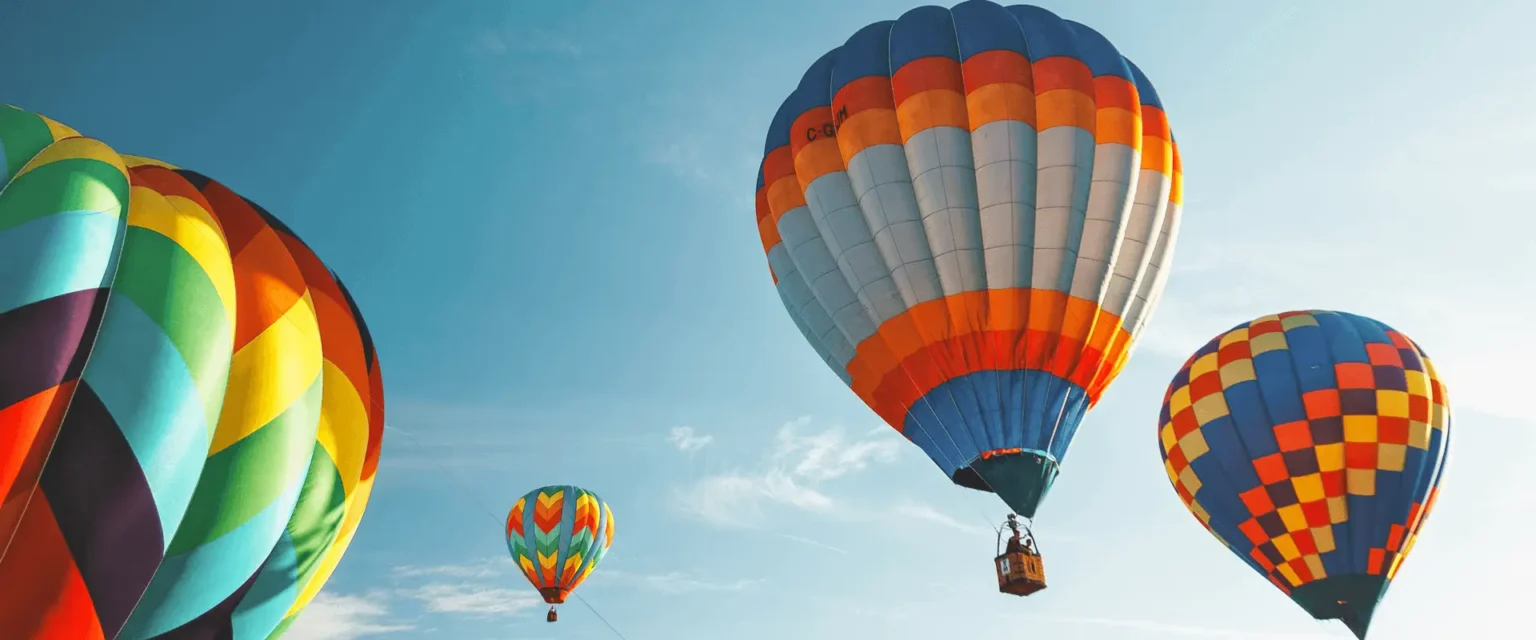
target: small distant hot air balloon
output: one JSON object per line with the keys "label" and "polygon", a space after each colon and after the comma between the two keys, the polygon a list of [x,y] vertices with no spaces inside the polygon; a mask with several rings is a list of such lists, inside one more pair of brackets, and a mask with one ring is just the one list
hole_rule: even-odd
{"label": "small distant hot air balloon", "polygon": [[352,297],[309,247],[263,209],[205,175],[122,154],[47,117],[0,105],[0,637],[96,640],[207,637],[259,640],[278,637],[327,581],[357,529],[373,483],[383,428],[383,391],[375,348]]}
{"label": "small distant hot air balloon", "polygon": [[1238,326],[1205,344],[1184,366],[1169,386],[1160,418],[1160,441],[1167,472],[1177,493],[1197,519],[1226,546],[1318,620],[1338,619],[1363,640],[1378,604],[1413,545],[1435,501],[1449,441],[1450,413],[1445,388],[1427,356],[1413,341],[1379,321],[1342,312],[1298,311],[1262,317]]}
{"label": "small distant hot air balloon", "polygon": [[512,557],[527,579],[551,606],[546,618],[549,623],[557,621],[557,607],[579,586],[601,561],[611,544],[614,532],[612,510],[597,495],[584,489],[568,485],[543,487],[527,494],[518,500],[509,512],[506,528],[507,544]]}
{"label": "small distant hot air balloon", "polygon": [[[1132,343],[1157,305],[1171,258],[1183,196],[1180,161],[1163,106],[1149,79],[1100,33],[1038,7],[971,0],[948,9],[929,5],[866,27],[812,64],[770,123],[757,186],[757,223],[777,290],[797,327],[828,366],[883,419],[922,449],[956,485],[996,494],[1017,513],[1031,520],[1058,474],[1075,430],[1127,361]],[[1039,557],[1015,531],[1010,547],[1030,552],[998,557],[1001,591],[1024,596],[1044,586]],[[1027,581],[1014,569],[1028,564]]]}

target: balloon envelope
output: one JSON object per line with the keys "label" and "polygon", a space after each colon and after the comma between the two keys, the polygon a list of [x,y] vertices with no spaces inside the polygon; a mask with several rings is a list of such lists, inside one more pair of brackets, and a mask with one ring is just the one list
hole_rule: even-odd
{"label": "balloon envelope", "polygon": [[1178,156],[1161,102],[1150,81],[1099,33],[1039,8],[972,0],[949,9],[929,6],[868,26],[812,64],[770,123],[757,188],[757,221],[777,289],[796,326],[829,367],[887,422],[920,447],[956,484],[997,494],[1018,513],[1031,517],[1054,479],[1080,421],[1121,368],[1161,292],[1178,224],[1183,185]]}
{"label": "balloon envelope", "polygon": [[612,510],[595,493],[573,486],[549,486],[532,491],[518,500],[509,512],[506,528],[507,544],[512,557],[524,575],[549,604],[560,604],[595,569],[611,545],[614,532]]}
{"label": "balloon envelope", "polygon": [[1363,639],[1377,604],[1407,556],[1434,503],[1449,440],[1450,412],[1444,386],[1424,352],[1406,336],[1375,320],[1337,311],[1297,311],[1262,317],[1221,334],[1196,352],[1172,381],[1162,409],[1159,435],[1167,472],[1178,495],[1202,524],[1233,552],[1318,619],[1339,619]]}
{"label": "balloon envelope", "polygon": [[374,348],[352,299],[308,247],[265,210],[200,174],[148,159],[126,156],[49,119],[11,107],[0,107],[4,174],[0,210],[0,361],[0,615],[7,637],[136,638],[222,633],[253,640],[277,636],[324,583],[350,539],[368,498],[382,433],[382,391]]}

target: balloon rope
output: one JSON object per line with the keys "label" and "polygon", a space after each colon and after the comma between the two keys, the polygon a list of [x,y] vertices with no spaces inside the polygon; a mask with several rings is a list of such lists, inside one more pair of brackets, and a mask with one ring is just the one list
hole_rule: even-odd
{"label": "balloon rope", "polygon": [[[469,484],[459,474],[428,454],[435,464],[445,472],[452,476],[452,481],[458,484],[463,493],[468,493],[477,505],[481,507],[485,512],[499,528],[505,525],[501,517],[483,501],[469,489]],[[628,640],[623,634],[578,593],[571,593],[575,597],[621,640]],[[387,431],[396,432],[406,436],[421,452],[426,453],[426,449],[415,436],[408,431],[385,425]]]}
{"label": "balloon rope", "polygon": [[606,619],[606,618],[584,599],[580,594],[572,593],[577,599],[580,602],[585,606],[605,625],[621,640],[628,640],[625,636],[610,623]]}

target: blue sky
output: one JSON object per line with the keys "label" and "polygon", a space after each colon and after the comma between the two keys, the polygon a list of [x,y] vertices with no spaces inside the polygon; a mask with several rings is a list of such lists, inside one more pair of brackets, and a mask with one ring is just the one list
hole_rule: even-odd
{"label": "blue sky", "polygon": [[1373,638],[1431,639],[1523,628],[1536,586],[1510,578],[1504,568],[1536,562],[1536,548],[1511,542],[1535,526],[1536,443],[1521,363],[1536,358],[1536,344],[1522,337],[1536,308],[1522,275],[1536,271],[1528,209],[1536,188],[1533,62],[1522,49],[1536,6],[1514,2],[1207,3],[1199,0],[1042,2],[1047,8],[1100,29],[1156,81],[1181,144],[1187,181],[1185,220],[1168,292],[1131,364],[1077,434],[1072,458],[1038,521],[1052,588],[1025,601],[995,593],[990,524],[1005,512],[996,498],[951,486],[920,452],[886,427],[823,366],[788,319],[770,282],[752,218],[752,186],[767,120],[810,62],[863,25],[910,9],[910,0],[726,2],[425,2],[79,3],[9,0],[0,9],[0,100],[52,116],[127,153],[157,157],[217,177],[282,217],[346,279],[371,323],[384,366],[390,428],[373,500],[351,553],[289,638],[592,639],[616,636],[577,602],[553,626],[508,561],[499,521],[516,496],[541,484],[576,483],[611,502],[619,530],[610,556],[580,593],[629,640],[925,639],[1016,631],[1071,638],[1347,638],[1341,625],[1314,622],[1206,534],[1180,504],[1162,473],[1154,432],[1163,388],[1189,352],[1232,324],[1291,308],[1336,308],[1378,317],[1417,339],[1439,363],[1456,405],[1457,431],[1440,506],[1377,616]]}

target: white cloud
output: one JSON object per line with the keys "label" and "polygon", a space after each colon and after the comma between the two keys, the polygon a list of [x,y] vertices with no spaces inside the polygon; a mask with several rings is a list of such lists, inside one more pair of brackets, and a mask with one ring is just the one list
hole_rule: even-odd
{"label": "white cloud", "polygon": [[978,525],[961,522],[927,505],[909,502],[900,504],[894,509],[896,515],[911,519],[934,524],[965,533],[979,535],[996,534],[995,530]]}
{"label": "white cloud", "polygon": [[776,435],[774,448],[761,463],[761,471],[718,474],[705,477],[693,485],[677,492],[675,497],[680,508],[716,525],[740,528],[759,527],[767,522],[766,507],[777,505],[805,511],[829,513],[834,510],[835,501],[816,487],[820,484],[894,459],[902,443],[883,430],[862,436],[850,436],[841,426],[808,432],[809,418],[801,418],[782,426]]}
{"label": "white cloud", "polygon": [[780,469],[771,469],[763,474],[726,474],[705,477],[693,486],[679,492],[676,497],[683,509],[719,526],[744,528],[764,524],[764,503],[775,503],[809,511],[830,511],[834,503],[831,498],[813,489],[800,485],[793,476]]}
{"label": "white cloud", "polygon": [[850,439],[841,428],[836,427],[808,435],[804,430],[809,423],[808,416],[783,425],[777,435],[773,461],[791,464],[793,475],[812,481],[823,481],[866,469],[871,463],[893,462],[902,444],[898,439],[888,437],[889,431],[884,429],[872,432],[886,437]]}
{"label": "white cloud", "polygon": [[597,572],[592,581],[598,584],[607,584],[633,586],[668,594],[676,594],[698,592],[732,592],[745,590],[762,583],[762,580],[739,580],[727,582],[717,582],[683,572],[671,572],[663,574],[639,574],[616,570]]}
{"label": "white cloud", "polygon": [[414,577],[435,576],[465,579],[483,579],[499,577],[513,567],[509,557],[499,556],[478,563],[429,566],[424,567],[411,565],[399,566],[394,569],[395,575],[401,577]]}
{"label": "white cloud", "polygon": [[374,593],[359,595],[333,595],[322,592],[306,607],[284,635],[288,640],[350,640],[412,630],[413,626],[392,622],[386,603],[389,599],[388,594]]}
{"label": "white cloud", "polygon": [[671,429],[668,438],[669,442],[675,445],[681,452],[690,453],[700,450],[713,442],[713,436],[697,434],[694,428],[687,426],[676,426]]}
{"label": "white cloud", "polygon": [[428,612],[490,617],[514,616],[543,604],[542,598],[529,589],[516,590],[468,583],[457,584],[436,583],[401,591],[399,595],[419,601]]}

